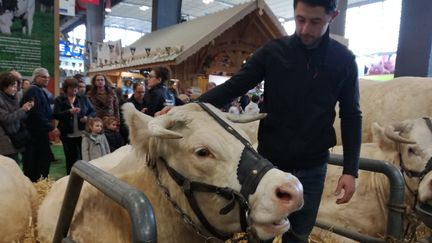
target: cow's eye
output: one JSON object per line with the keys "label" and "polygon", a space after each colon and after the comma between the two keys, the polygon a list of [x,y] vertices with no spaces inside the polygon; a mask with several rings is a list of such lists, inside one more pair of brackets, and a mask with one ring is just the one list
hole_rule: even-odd
{"label": "cow's eye", "polygon": [[207,157],[211,156],[211,153],[209,149],[201,147],[202,148],[198,148],[195,150],[195,154],[200,157]]}
{"label": "cow's eye", "polygon": [[416,155],[417,154],[414,148],[410,147],[409,149],[408,147],[408,154],[411,155]]}

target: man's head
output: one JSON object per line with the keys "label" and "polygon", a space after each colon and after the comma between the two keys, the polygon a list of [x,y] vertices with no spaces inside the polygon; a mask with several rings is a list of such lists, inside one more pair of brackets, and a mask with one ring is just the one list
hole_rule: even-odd
{"label": "man's head", "polygon": [[133,96],[135,100],[140,101],[144,98],[145,90],[145,86],[143,84],[136,82],[138,83],[134,83],[133,88]]}
{"label": "man's head", "polygon": [[340,12],[336,8],[337,4],[337,0],[294,0],[294,14],[296,26],[296,34],[301,40],[304,45],[311,48],[316,47],[319,43],[321,38],[327,30],[328,26]]}
{"label": "man's head", "polygon": [[38,85],[43,87],[47,87],[50,77],[48,70],[44,68],[35,68],[32,75],[33,82]]}

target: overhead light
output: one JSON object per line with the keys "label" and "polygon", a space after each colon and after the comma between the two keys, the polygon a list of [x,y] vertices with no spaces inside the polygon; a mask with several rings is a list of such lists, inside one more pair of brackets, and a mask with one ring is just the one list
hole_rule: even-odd
{"label": "overhead light", "polygon": [[213,2],[215,0],[202,0],[204,4],[209,4]]}
{"label": "overhead light", "polygon": [[149,9],[149,8],[150,7],[146,6],[142,5],[144,6],[139,7],[140,10],[145,11]]}

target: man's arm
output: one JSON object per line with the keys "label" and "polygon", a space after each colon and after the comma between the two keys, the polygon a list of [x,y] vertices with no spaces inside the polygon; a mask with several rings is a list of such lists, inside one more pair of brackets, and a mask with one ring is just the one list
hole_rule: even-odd
{"label": "man's arm", "polygon": [[362,119],[359,100],[359,87],[357,73],[357,66],[354,59],[348,69],[349,74],[340,96],[339,103],[340,110],[339,114],[341,121],[341,130],[344,160],[344,165],[343,174],[347,174],[356,177],[358,176],[358,164],[360,153],[361,141],[362,131],[361,133]]}
{"label": "man's arm", "polygon": [[341,129],[343,149],[344,159],[343,174],[339,179],[335,194],[337,196],[341,195],[336,201],[337,204],[342,204],[350,201],[355,191],[355,179],[358,175],[359,160],[361,143],[361,125],[362,119],[359,101],[359,88],[357,70],[357,66],[354,59],[348,69],[348,77],[343,88],[339,101],[340,111],[339,111],[341,122]]}

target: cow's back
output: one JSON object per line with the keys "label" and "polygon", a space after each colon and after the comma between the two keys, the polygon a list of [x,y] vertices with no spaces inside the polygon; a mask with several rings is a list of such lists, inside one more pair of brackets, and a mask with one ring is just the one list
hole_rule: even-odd
{"label": "cow's back", "polygon": [[[398,121],[428,116],[432,116],[432,78],[410,77],[399,77],[386,82],[379,82],[367,80],[360,80],[360,101],[363,119],[362,124],[363,128],[362,139],[363,143],[373,142],[372,140],[371,123],[378,122],[382,127]],[[340,127],[340,120],[337,118],[335,122],[335,128],[337,136],[338,144],[341,144]]]}
{"label": "cow's back", "polygon": [[28,178],[24,176],[21,170],[14,160],[0,155],[0,195],[2,195],[0,198],[0,238],[2,242],[11,242],[20,240],[24,235],[33,216],[33,210],[36,198],[36,192],[32,184]]}

